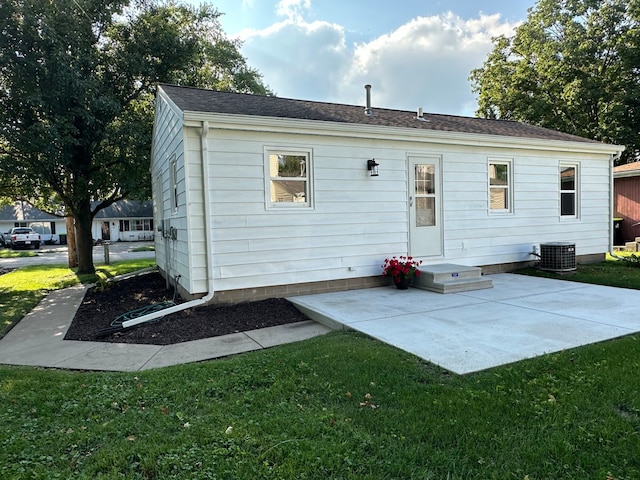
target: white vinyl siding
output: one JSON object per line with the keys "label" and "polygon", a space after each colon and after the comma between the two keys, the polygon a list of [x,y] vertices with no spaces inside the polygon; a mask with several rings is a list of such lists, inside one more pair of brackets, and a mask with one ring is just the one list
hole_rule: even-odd
{"label": "white vinyl siding", "polygon": [[[215,254],[214,282],[217,290],[225,290],[379,275],[381,262],[389,255],[408,253],[407,192],[406,152],[443,155],[444,261],[466,265],[486,265],[531,260],[532,245],[553,241],[576,241],[578,255],[605,252],[608,244],[608,219],[607,187],[598,176],[607,176],[608,160],[601,158],[582,160],[584,172],[589,171],[593,199],[590,203],[590,221],[560,225],[558,214],[558,156],[556,151],[522,151],[513,157],[518,163],[518,171],[512,170],[512,203],[519,206],[509,217],[487,214],[487,153],[478,153],[477,148],[427,145],[417,142],[378,141],[373,148],[367,140],[285,135],[276,139],[279,143],[304,150],[313,145],[314,175],[314,209],[301,216],[298,209],[271,210],[265,213],[265,182],[264,151],[274,140],[274,135],[247,134],[222,130],[211,132],[208,145],[211,176],[208,183],[212,189],[213,250]],[[200,293],[206,291],[206,271],[201,241],[190,246],[196,259],[191,261],[194,285]],[[365,159],[375,157],[380,166],[380,176],[370,178]],[[504,152],[488,152],[498,157]]]}
{"label": "white vinyl siding", "polygon": [[447,262],[469,265],[490,265],[535,260],[530,254],[533,245],[549,242],[562,241],[576,242],[577,255],[602,254],[607,251],[609,239],[609,209],[608,156],[599,155],[565,154],[567,162],[580,163],[582,204],[580,221],[564,222],[559,215],[558,151],[551,150],[513,150],[514,163],[519,167],[513,170],[513,204],[518,207],[510,216],[487,215],[487,192],[486,155],[480,155],[470,148],[458,147],[457,151],[443,156],[444,200],[445,256]]}
{"label": "white vinyl siding", "polygon": [[[593,225],[568,232],[559,227],[557,212],[557,152],[520,152],[512,157],[519,165],[518,172],[511,169],[513,205],[518,203],[519,209],[508,217],[498,216],[487,218],[487,152],[478,153],[478,148],[428,145],[418,142],[377,141],[374,146],[364,139],[298,135],[248,134],[223,130],[210,132],[209,146],[212,196],[213,248],[216,257],[215,284],[219,290],[329,280],[354,276],[374,276],[379,274],[381,261],[389,255],[408,252],[407,193],[406,152],[443,155],[444,244],[446,261],[472,265],[481,265],[531,260],[532,245],[543,242],[581,239],[579,253],[605,251],[607,231],[592,234]],[[307,215],[300,215],[296,208],[265,212],[265,153],[275,142],[297,151],[307,151],[313,145],[314,209]],[[375,157],[380,166],[380,177],[370,177],[366,167],[366,159]],[[591,163],[596,172],[605,173],[608,163],[595,158]],[[500,150],[488,151],[492,158],[506,158]],[[606,201],[597,209],[597,215],[606,214]]]}
{"label": "white vinyl siding", "polygon": [[[154,201],[154,224],[161,227],[162,231],[153,236],[157,265],[174,280],[179,275],[179,281],[189,292],[194,287],[190,265],[189,233],[187,227],[187,192],[184,163],[185,157],[186,129],[183,128],[181,115],[160,95],[156,102],[156,114],[154,120],[154,132],[153,136],[151,174],[156,180],[152,185]],[[170,238],[170,234],[175,234],[176,240]]]}
{"label": "white vinyl siding", "polygon": [[[376,160],[386,166],[380,177],[370,177],[365,163],[374,151],[366,140],[343,140],[325,137],[283,135],[279,136],[254,134],[248,138],[245,134],[225,130],[211,131],[209,144],[212,198],[214,250],[216,256],[215,283],[219,290],[329,280],[380,274],[377,258],[384,258],[389,248],[396,252],[406,251],[408,240],[406,217],[406,173],[404,149],[378,148]],[[313,209],[285,208],[265,209],[265,150],[272,151],[274,145],[284,145],[283,151],[308,152],[312,157]],[[309,213],[300,216],[301,210]]]}

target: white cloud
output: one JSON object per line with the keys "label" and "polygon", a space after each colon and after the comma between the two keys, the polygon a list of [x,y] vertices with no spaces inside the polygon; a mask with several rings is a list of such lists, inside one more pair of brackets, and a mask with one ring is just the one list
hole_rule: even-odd
{"label": "white cloud", "polygon": [[302,18],[303,12],[311,7],[311,0],[280,0],[276,7],[276,13],[281,16],[288,17],[286,18],[293,19]]}
{"label": "white cloud", "polygon": [[264,80],[278,96],[314,100],[331,101],[336,98],[337,87],[347,75],[353,53],[347,49],[344,30],[341,26],[322,21],[308,22],[289,18],[260,31],[243,31],[240,36],[246,40],[242,50],[251,66],[257,68],[264,76]]}
{"label": "white cloud", "polygon": [[471,69],[481,66],[492,47],[491,37],[502,34],[511,34],[516,25],[502,21],[499,15],[481,15],[477,18],[465,20],[451,13],[428,17],[416,17],[393,31],[363,43],[347,45],[345,31],[341,25],[320,21],[306,22],[303,14],[310,6],[310,0],[282,0],[278,5],[278,13],[286,19],[260,31],[243,31],[240,36],[245,40],[243,51],[249,63],[264,75],[264,80],[279,96],[341,103],[360,104],[364,102],[364,84],[373,84],[372,97],[373,106],[414,110],[421,105],[427,112],[472,115],[475,109],[475,103],[468,80]]}
{"label": "white cloud", "polygon": [[[353,58],[354,68],[350,68],[350,76],[345,79],[347,84],[370,83],[378,86],[374,97],[379,105],[394,108],[414,109],[421,106],[427,111],[436,113],[473,114],[475,103],[468,80],[471,69],[480,67],[492,47],[491,39],[494,35],[511,33],[514,25],[502,24],[498,15],[486,16],[466,21],[452,14],[439,16],[417,17],[391,33],[355,47]],[[351,102],[362,96],[360,92],[351,95],[347,100]]]}

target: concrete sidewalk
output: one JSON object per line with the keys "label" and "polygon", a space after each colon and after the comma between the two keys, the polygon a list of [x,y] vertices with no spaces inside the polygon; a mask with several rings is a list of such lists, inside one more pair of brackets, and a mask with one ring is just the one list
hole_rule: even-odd
{"label": "concrete sidewalk", "polygon": [[52,292],[32,311],[23,318],[0,342],[0,364],[23,365],[88,370],[135,371],[218,358],[306,339],[326,333],[332,329],[312,321],[307,321],[166,346],[74,341],[63,340],[67,330],[84,295],[85,286],[78,286]]}

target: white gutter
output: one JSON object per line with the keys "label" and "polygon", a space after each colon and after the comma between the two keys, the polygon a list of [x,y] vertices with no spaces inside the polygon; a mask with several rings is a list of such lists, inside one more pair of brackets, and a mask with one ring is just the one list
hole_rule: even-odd
{"label": "white gutter", "polygon": [[213,252],[211,234],[211,220],[210,216],[211,194],[211,190],[207,184],[209,176],[209,170],[207,136],[209,131],[209,121],[202,121],[201,146],[202,177],[204,197],[205,244],[207,263],[207,270],[208,274],[207,281],[208,293],[203,297],[146,315],[122,322],[122,329],[130,327],[191,308],[208,304],[214,298],[215,292],[213,286]]}

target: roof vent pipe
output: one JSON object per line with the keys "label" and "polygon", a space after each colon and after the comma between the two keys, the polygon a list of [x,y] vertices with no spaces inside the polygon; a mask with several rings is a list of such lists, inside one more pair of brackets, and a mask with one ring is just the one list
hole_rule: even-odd
{"label": "roof vent pipe", "polygon": [[419,120],[424,121],[423,108],[421,107],[419,107],[417,111],[417,117],[415,117]]}
{"label": "roof vent pipe", "polygon": [[370,116],[372,116],[371,99],[371,85],[367,84],[366,86],[365,84],[366,96],[366,102],[365,115]]}

